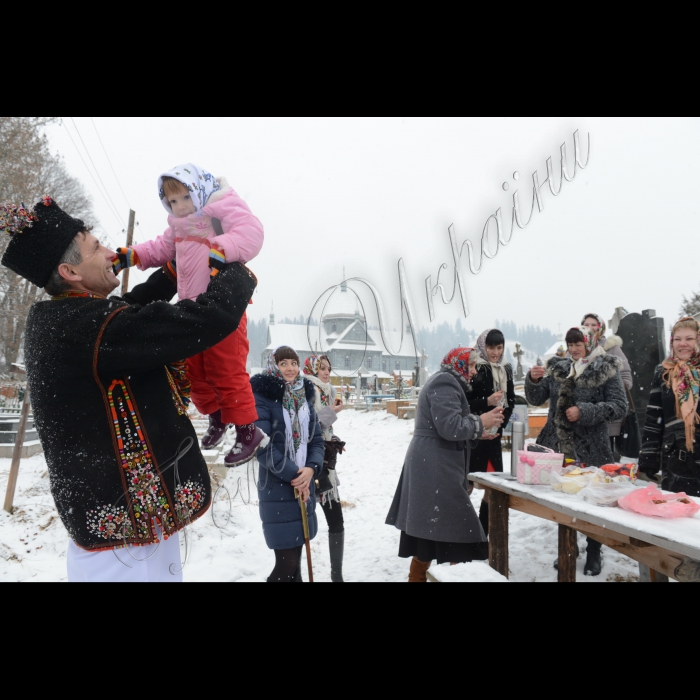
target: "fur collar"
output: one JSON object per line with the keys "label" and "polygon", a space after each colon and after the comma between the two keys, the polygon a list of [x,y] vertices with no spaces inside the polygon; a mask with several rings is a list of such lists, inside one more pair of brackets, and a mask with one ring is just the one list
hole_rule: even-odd
{"label": "fur collar", "polygon": [[207,203],[207,206],[216,203],[220,201],[227,195],[232,191],[233,191],[226,178],[220,176],[217,180],[221,188],[221,190],[212,194]]}
{"label": "fur collar", "polygon": [[[608,355],[597,358],[575,381],[576,388],[593,389],[602,386],[612,379],[623,367],[621,359]],[[557,383],[562,384],[566,381],[571,373],[572,360],[567,358],[553,358],[548,364],[548,372]]]}
{"label": "fur collar", "polygon": [[[280,401],[284,398],[285,390],[285,385],[284,381],[276,377],[260,374],[251,378],[251,385],[254,393],[274,401]],[[315,399],[315,385],[305,378],[304,383],[306,398],[310,405],[314,405]]]}
{"label": "fur collar", "polygon": [[608,352],[615,347],[623,348],[624,342],[619,336],[612,336],[606,340],[604,347],[604,351]]}

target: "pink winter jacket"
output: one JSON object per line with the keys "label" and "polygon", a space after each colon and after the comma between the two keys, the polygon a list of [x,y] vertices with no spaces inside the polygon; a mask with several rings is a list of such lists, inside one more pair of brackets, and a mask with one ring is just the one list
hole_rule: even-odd
{"label": "pink winter jacket", "polygon": [[[210,280],[209,253],[215,242],[225,253],[227,263],[241,262],[246,265],[260,254],[264,241],[264,230],[262,224],[252,213],[248,206],[228,184],[224,178],[219,178],[222,189],[211,196],[201,215],[193,215],[184,219],[168,217],[169,229],[161,236],[153,241],[133,246],[140,261],[138,268],[144,270],[162,266],[176,258],[178,277],[178,295],[181,300],[194,300],[207,291]],[[224,234],[218,237],[212,225],[212,218],[220,219]]]}

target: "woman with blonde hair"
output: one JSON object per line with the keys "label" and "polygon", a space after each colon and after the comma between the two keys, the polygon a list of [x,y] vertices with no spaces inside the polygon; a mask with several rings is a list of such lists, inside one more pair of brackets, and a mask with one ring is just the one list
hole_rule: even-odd
{"label": "woman with blonde hair", "polygon": [[684,492],[691,496],[700,497],[700,445],[698,440],[700,419],[700,324],[691,317],[684,317],[673,327],[670,356],[656,371],[649,402],[639,466],[642,473],[650,480],[657,480],[659,471],[663,473],[663,489],[675,493]]}

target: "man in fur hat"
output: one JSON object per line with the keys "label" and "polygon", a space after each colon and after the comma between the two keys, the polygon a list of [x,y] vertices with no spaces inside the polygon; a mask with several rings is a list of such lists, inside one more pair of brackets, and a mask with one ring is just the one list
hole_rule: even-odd
{"label": "man in fur hat", "polygon": [[98,242],[82,221],[72,218],[46,196],[31,212],[23,207],[0,206],[0,229],[11,236],[2,264],[46,291],[53,299],[36,303],[29,313],[25,342],[25,355],[35,422],[45,451],[56,506],[71,539],[68,552],[68,577],[74,582],[182,581],[178,533],[203,515],[211,505],[212,493],[207,467],[197,445],[197,438],[186,410],[188,399],[183,360],[217,344],[237,329],[256,286],[255,278],[243,265],[231,265],[213,279],[206,294],[193,301],[169,304],[176,292],[174,269],[162,269],[123,298],[109,296],[118,286],[117,275],[124,260]]}

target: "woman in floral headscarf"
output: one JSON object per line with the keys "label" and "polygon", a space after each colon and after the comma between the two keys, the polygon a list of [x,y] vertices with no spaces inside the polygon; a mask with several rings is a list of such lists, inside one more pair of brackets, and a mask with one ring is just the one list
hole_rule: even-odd
{"label": "woman in floral headscarf", "polygon": [[470,500],[468,477],[471,451],[488,429],[503,425],[503,409],[497,408],[479,417],[471,413],[467,398],[476,370],[478,355],[472,348],[459,348],[449,353],[443,362],[441,370],[426,383],[420,394],[413,440],[407,454],[403,473],[386,523],[402,531],[399,558],[412,559],[409,583],[427,583],[427,572],[434,560],[440,563],[464,563],[489,558],[485,534]]}
{"label": "woman in floral headscarf", "polygon": [[700,395],[700,324],[689,316],[676,323],[671,338],[671,355],[657,370],[654,380],[647,415],[640,461],[640,470],[650,479],[656,479],[659,470],[663,471],[663,489],[673,492],[684,492],[693,496],[700,497]]}
{"label": "woman in floral headscarf", "polygon": [[[633,375],[630,364],[622,348],[624,344],[621,337],[614,335],[606,338],[607,326],[600,315],[594,314],[588,314],[584,317],[581,325],[590,329],[598,338],[597,342],[604,349],[606,353],[620,359],[622,363],[621,376],[625,387],[627,391],[631,392],[634,386],[634,382]],[[624,419],[613,422],[609,426],[609,435],[611,439],[611,446],[615,451],[615,439],[621,436]],[[633,454],[623,456],[635,458],[639,455]]]}
{"label": "woman in floral headscarf", "polygon": [[345,532],[343,512],[338,488],[340,484],[336,470],[338,457],[344,450],[345,444],[335,436],[333,427],[344,408],[341,400],[337,398],[336,390],[330,382],[332,367],[329,357],[325,355],[319,357],[309,357],[304,364],[303,374],[315,387],[315,407],[323,433],[325,449],[324,471],[318,482],[318,497],[329,527],[329,544],[331,563],[331,579],[333,583],[343,583],[343,571]]}
{"label": "woman in floral headscarf", "polygon": [[315,481],[323,471],[324,451],[323,436],[314,405],[315,393],[314,385],[300,375],[299,357],[291,347],[281,347],[269,357],[267,370],[251,379],[259,419],[256,424],[271,437],[271,443],[257,454],[260,469],[258,487],[260,512],[265,539],[269,548],[275,551],[276,566],[268,582],[275,583],[292,583],[298,578],[303,546],[305,541],[300,506],[295,496],[295,490],[302,494],[307,510],[311,540],[316,537],[318,527],[316,515]]}

